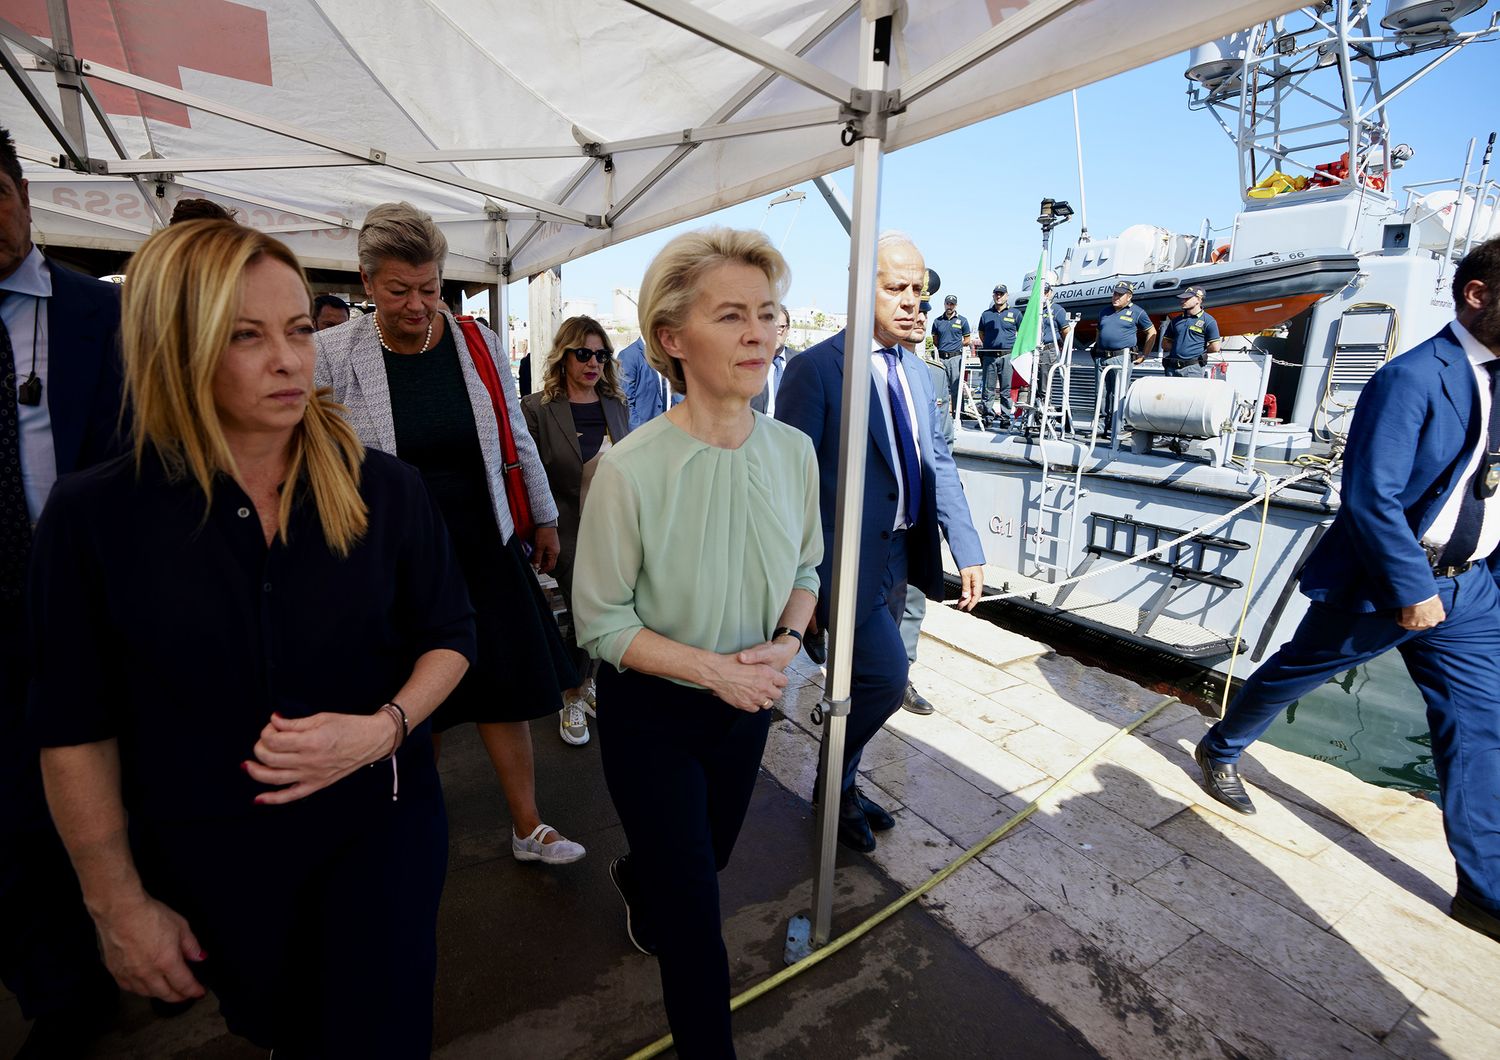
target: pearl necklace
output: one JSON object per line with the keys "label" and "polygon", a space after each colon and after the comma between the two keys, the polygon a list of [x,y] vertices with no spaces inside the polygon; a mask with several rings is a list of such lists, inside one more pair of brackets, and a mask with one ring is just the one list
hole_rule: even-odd
{"label": "pearl necklace", "polygon": [[[371,313],[380,343],[383,347],[393,353],[398,353],[385,338],[379,319],[378,311]],[[413,353],[419,354],[426,352],[431,344],[432,334],[436,319],[436,313],[429,323],[422,347]]]}

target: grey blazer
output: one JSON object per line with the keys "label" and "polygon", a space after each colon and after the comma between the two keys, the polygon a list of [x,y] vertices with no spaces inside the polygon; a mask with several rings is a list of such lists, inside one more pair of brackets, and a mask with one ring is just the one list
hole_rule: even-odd
{"label": "grey blazer", "polygon": [[[535,391],[520,400],[528,430],[535,442],[559,512],[558,522],[562,553],[559,563],[566,575],[571,569],[581,517],[581,491],[584,463],[570,404],[565,397],[548,402],[543,391]],[[629,432],[629,409],[623,400],[601,396],[601,403],[610,439],[617,444]]]}
{"label": "grey blazer", "polygon": [[[346,407],[345,417],[366,446],[398,456],[388,383],[381,348],[372,316],[364,315],[335,328],[316,332],[317,357],[314,385],[332,388],[334,398]],[[490,397],[473,364],[464,336],[445,307],[442,312],[456,344],[480,443],[493,509],[502,540],[508,542],[514,531],[505,492],[499,431]],[[536,525],[555,524],[558,514],[536,446],[527,429],[507,355],[494,332],[480,325],[499,375]]]}

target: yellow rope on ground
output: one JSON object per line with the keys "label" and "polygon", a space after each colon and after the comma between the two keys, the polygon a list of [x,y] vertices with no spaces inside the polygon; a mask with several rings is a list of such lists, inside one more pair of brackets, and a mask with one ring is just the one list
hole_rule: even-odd
{"label": "yellow rope on ground", "polygon": [[1266,483],[1259,530],[1253,555],[1251,572],[1245,588],[1242,610],[1237,626],[1227,673],[1225,677],[1223,693],[1217,716],[1221,719],[1225,716],[1236,663],[1242,640],[1242,634],[1248,618],[1248,611],[1253,593],[1268,520],[1270,500],[1273,492],[1269,476],[1265,476]]}
{"label": "yellow rope on ground", "polygon": [[[1032,815],[1044,799],[1065,786],[1097,757],[1114,744],[1172,704],[1180,702],[1176,696],[1168,696],[1110,736],[1081,759],[1022,809],[985,837],[923,883],[813,953],[733,998],[730,1003],[731,1012],[737,1010],[832,956],[857,940],[933,889]],[[669,1034],[630,1055],[629,1060],[649,1060],[672,1046],[674,1038]]]}

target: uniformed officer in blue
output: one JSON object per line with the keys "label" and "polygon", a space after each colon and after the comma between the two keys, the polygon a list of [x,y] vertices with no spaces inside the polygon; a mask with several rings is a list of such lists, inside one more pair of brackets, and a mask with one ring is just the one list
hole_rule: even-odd
{"label": "uniformed officer in blue", "polygon": [[955,436],[955,428],[961,408],[959,399],[962,376],[964,353],[973,343],[970,326],[966,318],[957,313],[957,296],[950,294],[944,298],[945,312],[933,321],[931,332],[939,358],[943,361],[949,395],[949,405],[954,414],[948,428],[946,438],[951,446]]}
{"label": "uniformed officer in blue", "polygon": [[[1142,308],[1133,306],[1133,286],[1123,279],[1114,285],[1111,306],[1100,318],[1096,343],[1092,353],[1096,369],[1096,378],[1105,390],[1101,407],[1102,431],[1107,434],[1113,430],[1117,382],[1128,359],[1132,363],[1139,364],[1155,342],[1157,331],[1148,314]],[[1118,369],[1106,375],[1105,369],[1112,366]],[[1138,338],[1144,332],[1144,340]]]}
{"label": "uniformed officer in blue", "polygon": [[1457,865],[1457,892],[1449,913],[1466,926],[1500,942],[1500,595],[1495,578],[1500,569],[1500,239],[1491,239],[1470,252],[1456,269],[1452,287],[1458,317],[1434,337],[1392,360],[1373,375],[1358,401],[1344,454],[1340,509],[1300,574],[1301,590],[1313,601],[1294,635],[1245,684],[1221,720],[1209,730],[1194,752],[1209,794],[1242,814],[1256,812],[1239,776],[1238,759],[1288,705],[1335,676],[1396,648],[1425,700],[1448,845]]}
{"label": "uniformed officer in blue", "polygon": [[1199,287],[1188,287],[1178,293],[1183,313],[1168,319],[1163,331],[1161,348],[1164,372],[1167,376],[1200,378],[1204,376],[1208,355],[1218,353],[1221,346],[1219,329],[1216,320],[1203,308],[1204,290]]}
{"label": "uniformed officer in blue", "polygon": [[[1008,288],[1002,284],[993,287],[993,305],[982,313],[978,322],[981,386],[980,411],[986,428],[1004,428],[1009,426],[1015,410],[1011,395],[1013,380],[1013,367],[1010,359],[1023,313],[1008,304]],[[997,416],[993,406],[997,380],[1000,410]]]}
{"label": "uniformed officer in blue", "polygon": [[1033,362],[1034,366],[1032,388],[1034,394],[1040,389],[1042,403],[1046,402],[1053,368],[1058,362],[1069,331],[1072,327],[1063,308],[1054,298],[1052,282],[1043,282],[1043,308],[1039,325],[1038,348]]}

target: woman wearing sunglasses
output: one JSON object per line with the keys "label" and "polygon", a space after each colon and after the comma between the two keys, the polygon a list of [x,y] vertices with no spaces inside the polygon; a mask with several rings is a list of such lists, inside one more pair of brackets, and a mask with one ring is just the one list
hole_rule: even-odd
{"label": "woman wearing sunglasses", "polygon": [[[553,573],[572,616],[573,564],[583,500],[600,456],[629,432],[629,415],[611,345],[602,325],[588,316],[574,316],[561,325],[543,369],[540,389],[526,396],[521,403],[529,433],[535,441],[557,508],[561,553]],[[569,643],[582,684],[565,692],[559,723],[560,736],[568,745],[581,746],[590,740],[587,718],[593,707],[592,665],[570,632]]]}

